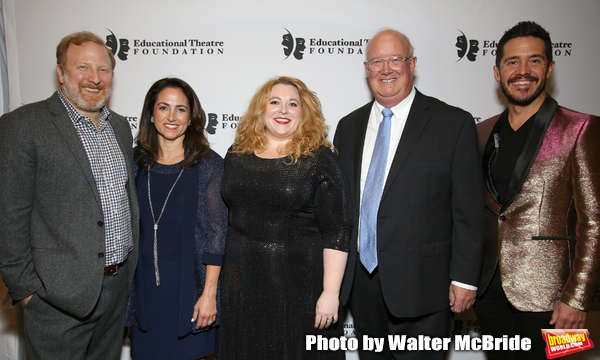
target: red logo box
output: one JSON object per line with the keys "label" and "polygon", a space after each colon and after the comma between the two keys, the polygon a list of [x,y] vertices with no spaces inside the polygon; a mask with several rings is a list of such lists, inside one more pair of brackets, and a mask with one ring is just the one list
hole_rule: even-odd
{"label": "red logo box", "polygon": [[546,350],[547,358],[552,359],[588,349],[595,347],[594,346],[589,336],[589,333],[587,329],[542,329],[542,335],[547,345]]}

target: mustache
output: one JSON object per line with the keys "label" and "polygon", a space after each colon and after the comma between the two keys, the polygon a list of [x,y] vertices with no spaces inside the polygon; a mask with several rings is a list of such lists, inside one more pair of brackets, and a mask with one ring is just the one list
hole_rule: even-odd
{"label": "mustache", "polygon": [[100,85],[96,85],[92,83],[88,83],[90,84],[80,84],[80,87],[84,88],[83,87],[92,89],[97,90],[101,90],[105,89],[105,86]]}
{"label": "mustache", "polygon": [[539,77],[530,75],[520,75],[512,78],[508,79],[507,83],[511,83],[525,80],[526,81],[532,81],[537,82],[539,81]]}

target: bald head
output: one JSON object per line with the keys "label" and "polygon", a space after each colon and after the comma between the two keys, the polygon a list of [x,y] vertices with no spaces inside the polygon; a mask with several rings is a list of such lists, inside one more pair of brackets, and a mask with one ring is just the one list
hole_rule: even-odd
{"label": "bald head", "polygon": [[[416,64],[416,57],[413,56],[413,49],[408,38],[403,34],[395,30],[387,29],[379,32],[370,40],[366,49],[367,60],[364,65],[368,80],[369,86],[373,95],[378,103],[387,108],[394,107],[407,97],[413,89],[413,78],[412,74]],[[382,65],[372,70],[369,61],[379,60]],[[391,62],[392,59],[401,59],[401,63],[400,61]]]}
{"label": "bald head", "polygon": [[395,41],[403,42],[404,46],[409,49],[409,53],[403,56],[412,57],[413,55],[414,49],[411,44],[407,36],[400,32],[396,30],[392,29],[384,29],[377,32],[371,39],[368,43],[366,47],[366,59],[368,60],[372,58],[370,54],[371,49],[374,41],[381,37],[389,39],[395,39]]}

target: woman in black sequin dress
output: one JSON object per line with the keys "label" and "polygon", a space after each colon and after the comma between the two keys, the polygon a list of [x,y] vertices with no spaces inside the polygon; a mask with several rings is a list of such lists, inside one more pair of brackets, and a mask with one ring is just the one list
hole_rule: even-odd
{"label": "woman in black sequin dress", "polygon": [[301,81],[293,78],[281,77],[269,81],[257,91],[239,125],[234,144],[227,155],[221,192],[230,210],[226,247],[227,256],[222,275],[222,317],[219,332],[219,360],[242,359],[344,359],[344,351],[305,351],[307,335],[320,335],[330,338],[343,336],[343,325],[339,318],[339,291],[346,263],[352,224],[348,189],[330,144],[326,139],[327,131],[319,100]]}

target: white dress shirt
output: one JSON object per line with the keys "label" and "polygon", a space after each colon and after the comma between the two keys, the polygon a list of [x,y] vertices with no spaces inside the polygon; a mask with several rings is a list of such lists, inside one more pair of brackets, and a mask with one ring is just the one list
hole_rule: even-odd
{"label": "white dress shirt", "polygon": [[[407,118],[416,93],[414,86],[410,93],[405,99],[395,106],[391,108],[393,115],[391,121],[391,130],[386,169],[384,177],[384,185],[387,177],[406,123]],[[385,108],[375,100],[372,107],[368,122],[363,149],[363,153],[361,167],[360,192],[361,203],[368,172],[374,148],[379,125],[383,119],[382,111]]]}

